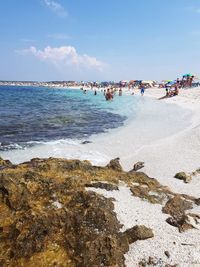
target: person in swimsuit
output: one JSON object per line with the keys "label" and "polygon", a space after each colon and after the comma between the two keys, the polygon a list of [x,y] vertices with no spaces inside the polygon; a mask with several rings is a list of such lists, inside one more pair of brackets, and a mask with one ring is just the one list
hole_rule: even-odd
{"label": "person in swimsuit", "polygon": [[144,85],[142,83],[140,86],[140,90],[142,97],[144,95],[145,89]]}
{"label": "person in swimsuit", "polygon": [[112,100],[113,99],[113,95],[112,94],[110,91],[110,89],[107,89],[107,91],[105,97],[107,101]]}

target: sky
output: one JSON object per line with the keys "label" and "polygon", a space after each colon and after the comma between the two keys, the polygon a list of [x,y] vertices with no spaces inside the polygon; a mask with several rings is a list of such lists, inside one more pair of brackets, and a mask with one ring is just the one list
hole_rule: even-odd
{"label": "sky", "polygon": [[125,80],[139,79],[152,80],[175,79],[187,73],[192,73],[200,76],[200,0],[194,0],[72,0],[1,0],[0,7],[0,80],[22,80],[41,81],[64,80],[90,81]]}

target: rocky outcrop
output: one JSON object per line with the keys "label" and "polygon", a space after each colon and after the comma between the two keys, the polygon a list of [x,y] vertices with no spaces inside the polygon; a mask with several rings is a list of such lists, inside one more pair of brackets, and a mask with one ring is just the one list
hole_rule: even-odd
{"label": "rocky outcrop", "polygon": [[163,208],[163,212],[171,215],[172,217],[167,218],[166,222],[173,226],[178,227],[179,231],[182,232],[194,228],[196,227],[194,226],[199,224],[199,216],[195,214],[194,213],[191,217],[191,214],[186,214],[186,211],[193,208],[193,205],[191,201],[188,201],[184,199],[179,196],[175,196],[175,197],[169,200]]}
{"label": "rocky outcrop", "polygon": [[117,185],[112,184],[103,182],[96,182],[94,183],[86,184],[85,186],[89,188],[91,187],[93,188],[97,188],[104,189],[108,191],[119,190]]}
{"label": "rocky outcrop", "polygon": [[192,180],[192,176],[191,175],[184,172],[181,172],[177,173],[174,177],[185,182],[186,183],[190,183]]}
{"label": "rocky outcrop", "polygon": [[151,189],[146,185],[140,185],[136,186],[133,186],[131,187],[131,191],[133,195],[149,202],[153,204],[162,204],[163,201],[165,197],[165,195],[163,195],[162,191],[156,190],[155,192],[151,191]]}
{"label": "rocky outcrop", "polygon": [[119,161],[120,161],[120,158],[116,158],[112,160],[111,160],[107,166],[107,168],[110,168],[117,171],[122,171],[122,168]]}
{"label": "rocky outcrop", "polygon": [[186,210],[192,209],[193,206],[191,202],[187,201],[179,196],[176,196],[167,201],[166,205],[162,208],[163,212],[169,214],[173,217],[180,217],[184,215]]}
{"label": "rocky outcrop", "polygon": [[161,266],[164,267],[179,267],[179,265],[177,264],[172,265],[168,264],[160,258],[152,257],[147,258],[149,259],[144,259],[139,262],[138,265],[140,267],[151,267],[155,266],[156,267],[160,266],[161,267]]}
{"label": "rocky outcrop", "polygon": [[113,265],[124,266],[124,259],[123,254],[128,251],[128,238],[121,240],[119,231],[120,225],[113,211],[113,205],[111,201],[91,192],[77,192],[72,198],[67,206],[69,210],[66,215],[67,219],[64,226],[64,245],[72,259],[74,259],[76,266],[86,266],[90,267],[95,266],[111,266]]}
{"label": "rocky outcrop", "polygon": [[138,240],[143,240],[148,239],[154,237],[154,235],[152,229],[146,227],[142,225],[140,226],[136,226],[130,229],[126,230],[124,234],[126,235],[128,239],[130,244],[136,242]]}
{"label": "rocky outcrop", "polygon": [[3,160],[0,156],[0,170],[1,170],[7,167],[12,167],[13,166],[11,162],[8,160]]}
{"label": "rocky outcrop", "polygon": [[192,214],[188,213],[190,214],[185,214],[180,217],[175,217],[177,218],[171,217],[167,218],[167,220],[166,221],[171,225],[175,227],[178,227],[179,231],[180,232],[184,232],[191,229],[196,228],[196,229],[200,229],[199,224],[200,226],[200,216],[196,214]]}
{"label": "rocky outcrop", "polygon": [[185,182],[186,183],[190,183],[195,176],[199,176],[200,172],[200,168],[196,169],[195,171],[188,173],[184,172],[180,172],[175,175],[174,177]]}
{"label": "rocky outcrop", "polygon": [[89,190],[90,187],[101,188],[108,190],[118,190],[119,180],[129,186],[133,195],[154,204],[167,202],[162,211],[171,216],[168,223],[177,227],[182,231],[193,228],[197,228],[200,220],[197,214],[186,214],[187,210],[191,209],[192,205],[199,203],[199,199],[185,195],[179,195],[172,192],[166,187],[161,185],[156,179],[150,178],[141,171],[127,172],[123,171],[118,158],[113,160],[105,167],[92,166],[89,161],[67,160],[50,158],[45,160],[36,158],[22,164],[14,165],[8,161],[0,160],[1,167],[0,176],[0,266],[13,266],[17,267],[26,266],[32,267],[39,266],[89,267],[110,266],[121,267],[125,266],[124,254],[129,250],[129,244],[153,237],[153,231],[143,225],[136,225],[122,233],[120,224],[114,211],[113,199],[106,198],[101,195]]}
{"label": "rocky outcrop", "polygon": [[124,255],[129,249],[129,244],[136,241],[153,237],[153,231],[143,226],[136,226],[124,232],[120,232],[121,226],[116,217],[112,200],[90,191],[85,190],[85,187],[92,186],[104,188],[107,190],[116,190],[118,181],[121,180],[127,183],[137,182],[142,183],[152,182],[147,176],[141,173],[133,174],[126,173],[122,171],[118,159],[114,160],[106,168],[92,166],[88,161],[68,160],[60,160],[51,158],[47,160],[35,159],[28,162],[14,166],[11,163],[1,160],[2,166],[6,166],[0,171],[0,266],[30,266],[28,267],[43,266],[91,267],[98,266],[125,266],[124,261]]}
{"label": "rocky outcrop", "polygon": [[196,198],[198,199],[195,199],[195,204],[199,206],[200,206],[200,198]]}
{"label": "rocky outcrop", "polygon": [[132,171],[137,171],[144,167],[144,162],[138,162],[134,164],[133,167]]}

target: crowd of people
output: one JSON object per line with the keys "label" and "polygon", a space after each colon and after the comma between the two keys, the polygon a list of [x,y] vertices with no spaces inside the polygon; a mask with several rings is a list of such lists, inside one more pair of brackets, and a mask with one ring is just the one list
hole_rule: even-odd
{"label": "crowd of people", "polygon": [[104,90],[104,94],[106,101],[112,100],[113,99],[115,94],[118,92],[118,95],[121,96],[122,96],[122,91],[121,87],[119,90],[116,88],[111,88],[113,87],[109,88],[106,90]]}
{"label": "crowd of people", "polygon": [[[123,91],[122,88],[123,87],[112,87],[112,86],[108,88],[103,90],[101,88],[101,92],[102,90],[106,101],[108,101],[113,100],[113,99],[115,95],[122,96]],[[145,91],[145,86],[142,84],[141,83],[139,87],[141,95],[143,96]],[[93,92],[94,90],[94,95],[97,95],[97,89],[92,87],[90,88]],[[86,94],[87,92],[87,90],[83,87],[79,88],[83,91],[83,94]],[[132,91],[132,95],[134,95],[134,91]],[[99,87],[98,89],[100,89]]]}
{"label": "crowd of people", "polygon": [[[98,89],[102,91],[106,101],[108,101],[113,100],[113,99],[115,95],[122,96],[123,89],[126,88],[130,91],[131,89],[132,93],[130,94],[134,95],[134,93],[135,89],[139,89],[141,96],[143,96],[145,92],[146,89],[153,86],[154,87],[164,88],[166,92],[165,96],[159,99],[163,99],[163,98],[176,96],[179,94],[179,90],[182,88],[189,88],[193,86],[194,84],[194,80],[195,76],[190,74],[185,74],[187,75],[183,75],[181,79],[177,78],[176,80],[163,81],[162,83],[157,83],[155,82],[153,83],[145,81],[145,82],[139,81],[135,81],[135,82],[131,81],[128,83],[123,83],[107,84],[99,86],[99,84],[90,84],[90,86],[87,85],[87,87],[85,87],[94,91],[94,95],[97,95]],[[87,90],[83,88],[86,88],[81,86],[81,90],[83,90],[83,93],[86,94]]]}
{"label": "crowd of people", "polygon": [[170,81],[166,83],[165,82],[166,96],[167,97],[177,96],[179,93],[179,89],[184,88],[191,88],[194,80],[194,76],[188,74],[183,76],[182,79],[177,78],[175,81]]}

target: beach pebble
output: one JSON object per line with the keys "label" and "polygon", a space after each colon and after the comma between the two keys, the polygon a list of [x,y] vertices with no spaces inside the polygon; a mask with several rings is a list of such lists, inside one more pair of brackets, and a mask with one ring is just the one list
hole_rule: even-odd
{"label": "beach pebble", "polygon": [[170,254],[169,251],[166,251],[164,252],[167,257],[170,258]]}

